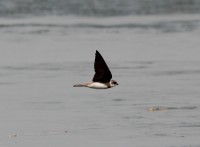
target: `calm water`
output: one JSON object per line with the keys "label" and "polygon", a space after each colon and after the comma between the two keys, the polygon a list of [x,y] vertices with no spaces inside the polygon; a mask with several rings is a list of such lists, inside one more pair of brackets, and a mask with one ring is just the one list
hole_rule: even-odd
{"label": "calm water", "polygon": [[[139,16],[133,15],[121,16],[126,13],[135,13],[131,10],[120,12],[120,16],[95,18],[88,16],[87,10],[82,17],[73,11],[76,16],[64,15],[64,3],[76,5],[77,1],[58,3],[54,6],[55,1],[50,1],[47,6],[38,2],[32,5],[33,1],[26,2],[20,1],[0,1],[0,7],[5,6],[0,11],[6,13],[0,19],[0,106],[0,146],[32,147],[39,146],[66,146],[75,147],[80,146],[119,147],[123,146],[130,147],[134,146],[141,147],[147,147],[151,146],[158,147],[199,147],[200,125],[199,111],[200,107],[200,75],[199,42],[200,30],[200,18],[197,14],[187,15],[183,14]],[[98,90],[83,88],[72,88],[73,84],[90,81],[94,73],[93,68],[94,56],[96,48],[102,54],[113,74],[113,79],[117,80],[120,85],[114,88],[106,90]],[[140,1],[125,1],[121,5],[117,0],[115,5],[126,7]],[[94,6],[98,6],[95,16],[99,15],[100,11],[100,1],[96,1]],[[17,15],[11,18],[11,10]],[[40,17],[35,13],[39,8]],[[114,14],[119,13],[109,8]],[[49,9],[41,9],[42,5]],[[103,11],[108,15],[112,12]],[[89,3],[82,2],[88,7]],[[27,18],[21,15],[30,15]],[[191,4],[189,8],[197,5]],[[41,14],[45,12],[47,15]]]}

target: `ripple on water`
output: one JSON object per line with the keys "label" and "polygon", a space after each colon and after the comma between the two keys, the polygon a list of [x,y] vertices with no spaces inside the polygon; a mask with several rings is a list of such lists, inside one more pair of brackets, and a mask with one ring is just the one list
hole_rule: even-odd
{"label": "ripple on water", "polygon": [[147,110],[151,112],[158,111],[171,110],[183,109],[188,110],[196,109],[198,107],[192,106],[178,107],[165,107],[159,106],[155,106],[153,107],[149,107]]}

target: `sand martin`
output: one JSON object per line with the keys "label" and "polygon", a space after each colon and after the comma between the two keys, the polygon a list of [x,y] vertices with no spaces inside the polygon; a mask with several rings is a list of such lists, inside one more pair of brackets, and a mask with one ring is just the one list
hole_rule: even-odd
{"label": "sand martin", "polygon": [[100,53],[96,50],[96,53],[94,65],[95,74],[93,78],[93,82],[90,82],[81,84],[77,84],[72,87],[85,87],[97,89],[106,89],[111,88],[119,84],[114,80],[111,80],[112,76],[112,75],[106,63]]}

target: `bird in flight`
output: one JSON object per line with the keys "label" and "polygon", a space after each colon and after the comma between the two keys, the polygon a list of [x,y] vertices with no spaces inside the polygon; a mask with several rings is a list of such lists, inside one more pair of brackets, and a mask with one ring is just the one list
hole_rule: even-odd
{"label": "bird in flight", "polygon": [[81,84],[77,84],[72,87],[85,87],[97,89],[106,89],[114,87],[114,86],[119,85],[115,80],[110,80],[112,79],[112,75],[106,63],[100,53],[96,50],[96,53],[94,65],[95,74],[93,78],[92,82],[85,83]]}

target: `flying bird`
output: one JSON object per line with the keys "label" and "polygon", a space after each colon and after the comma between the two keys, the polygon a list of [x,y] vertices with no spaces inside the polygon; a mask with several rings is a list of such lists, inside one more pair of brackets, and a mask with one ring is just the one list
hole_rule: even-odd
{"label": "flying bird", "polygon": [[85,87],[97,89],[106,89],[111,88],[117,85],[120,85],[114,80],[110,80],[112,79],[112,75],[106,63],[100,53],[96,50],[96,53],[94,65],[94,70],[95,72],[92,82],[85,83],[81,84],[77,84],[72,87]]}

